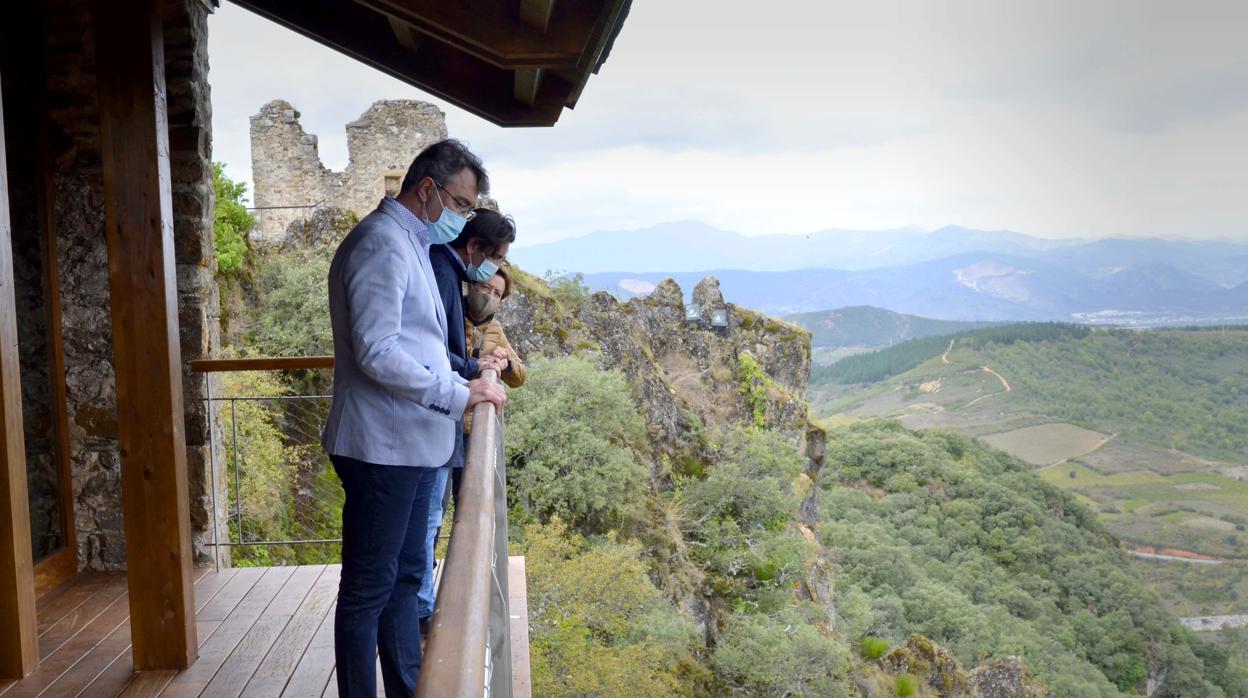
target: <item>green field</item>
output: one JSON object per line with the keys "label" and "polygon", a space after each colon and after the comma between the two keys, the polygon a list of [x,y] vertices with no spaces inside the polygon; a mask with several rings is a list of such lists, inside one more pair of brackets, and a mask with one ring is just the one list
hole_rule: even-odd
{"label": "green field", "polygon": [[1110,436],[1065,423],[1052,423],[1021,428],[980,437],[983,441],[1034,465],[1041,466],[1056,464],[1097,450]]}

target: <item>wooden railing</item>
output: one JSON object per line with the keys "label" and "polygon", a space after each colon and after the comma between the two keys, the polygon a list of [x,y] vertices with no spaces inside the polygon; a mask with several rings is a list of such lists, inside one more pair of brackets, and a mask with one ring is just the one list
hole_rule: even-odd
{"label": "wooden railing", "polygon": [[[484,695],[495,698],[511,696],[510,644],[507,583],[507,531],[505,485],[502,457],[503,430],[500,416],[492,403],[480,403],[473,408],[473,428],[467,448],[466,462],[447,555],[439,585],[434,614],[416,694],[418,698],[448,697],[479,698]],[[191,361],[192,371],[199,373],[242,371],[279,371],[333,368],[333,356],[279,358],[209,359]],[[485,371],[484,378],[498,380],[494,371]]]}
{"label": "wooden railing", "polygon": [[[449,549],[440,583],[430,634],[417,689],[417,698],[447,697],[468,698],[510,696],[511,684],[506,577],[507,571],[505,482],[502,478],[502,427],[495,405],[487,402],[475,405],[459,501],[456,507]],[[482,374],[489,380],[497,380],[496,372],[487,370]]]}

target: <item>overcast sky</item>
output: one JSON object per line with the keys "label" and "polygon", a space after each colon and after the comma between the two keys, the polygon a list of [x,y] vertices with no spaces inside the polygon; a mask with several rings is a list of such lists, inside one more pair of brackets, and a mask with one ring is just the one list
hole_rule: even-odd
{"label": "overcast sky", "polygon": [[284,98],[301,110],[304,129],[319,136],[322,161],[337,171],[347,164],[345,126],[378,99],[424,98],[444,108],[451,135],[464,139],[486,160],[501,206],[516,217],[523,244],[532,244],[602,230],[635,228],[689,218],[746,234],[804,233],[827,228],[878,229],[911,226],[932,229],[951,224],[1053,237],[1149,236],[1248,240],[1248,2],[1097,1],[859,2],[816,0],[636,0],[608,62],[554,129],[501,129],[225,1],[209,24],[215,158],[226,162],[228,175],[250,181],[248,118],[270,99]]}

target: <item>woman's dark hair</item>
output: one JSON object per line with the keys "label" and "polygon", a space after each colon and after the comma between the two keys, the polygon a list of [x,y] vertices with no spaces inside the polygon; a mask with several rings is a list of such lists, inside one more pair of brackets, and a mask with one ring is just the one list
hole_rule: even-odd
{"label": "woman's dark hair", "polygon": [[505,268],[501,267],[497,270],[496,274],[504,280],[504,288],[501,299],[506,299],[510,294],[512,282],[511,281],[509,272],[507,272]]}
{"label": "woman's dark hair", "polygon": [[488,250],[487,254],[497,251],[503,244],[509,244],[515,241],[516,235],[514,222],[510,217],[489,209],[480,208],[474,210],[474,217],[469,220],[458,237],[450,245],[457,250],[464,250],[470,241],[477,240],[480,247]]}
{"label": "woman's dark hair", "polygon": [[478,194],[482,196],[488,195],[490,187],[489,177],[479,157],[474,154],[460,141],[453,139],[445,139],[427,147],[418,154],[411,164],[401,184],[401,193],[415,188],[426,177],[431,177],[439,186],[446,186],[450,179],[466,168],[472,172],[476,179]]}

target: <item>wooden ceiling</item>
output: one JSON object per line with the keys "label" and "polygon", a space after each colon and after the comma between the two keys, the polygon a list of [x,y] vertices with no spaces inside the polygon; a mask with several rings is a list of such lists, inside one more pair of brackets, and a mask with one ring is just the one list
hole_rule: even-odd
{"label": "wooden ceiling", "polygon": [[574,107],[589,78],[603,64],[626,17],[632,0],[231,0],[235,3],[501,126],[554,126],[565,107]]}

